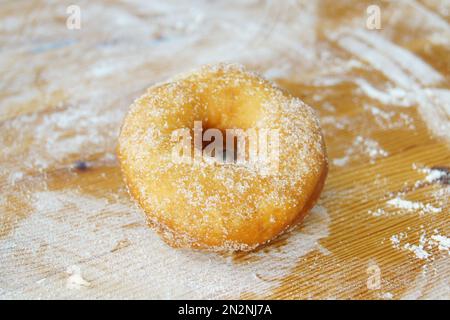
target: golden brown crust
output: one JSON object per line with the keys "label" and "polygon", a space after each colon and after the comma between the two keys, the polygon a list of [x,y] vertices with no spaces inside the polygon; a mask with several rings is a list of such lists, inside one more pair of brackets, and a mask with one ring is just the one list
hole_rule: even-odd
{"label": "golden brown crust", "polygon": [[[149,225],[157,231],[168,244],[175,247],[184,247],[220,251],[250,250],[271,240],[301,221],[318,198],[326,177],[327,165],[325,146],[318,122],[312,109],[299,100],[290,96],[267,81],[235,65],[204,66],[201,70],[177,78],[170,82],[154,86],[143,96],[134,102],[125,120],[119,137],[118,152],[121,169],[130,194],[145,211]],[[207,126],[221,129],[234,128],[256,128],[277,129],[280,133],[280,158],[278,170],[262,173],[258,166],[221,165],[208,163],[192,164],[174,164],[171,158],[170,132],[183,127],[191,128],[196,120],[205,121]]]}

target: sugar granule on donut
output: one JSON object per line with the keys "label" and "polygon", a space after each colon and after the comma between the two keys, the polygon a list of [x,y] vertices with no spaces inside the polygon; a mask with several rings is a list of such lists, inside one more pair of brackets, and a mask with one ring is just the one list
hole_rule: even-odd
{"label": "sugar granule on donut", "polygon": [[[327,159],[325,146],[319,123],[312,109],[297,98],[293,97],[270,82],[238,65],[232,64],[219,64],[203,67],[196,71],[178,76],[164,83],[155,85],[133,103],[124,121],[119,138],[118,153],[124,179],[131,195],[145,212],[149,225],[157,231],[168,244],[174,247],[183,247],[219,251],[230,251],[251,250],[270,241],[302,221],[319,196],[327,174]],[[279,139],[279,150],[277,168],[261,166],[260,162],[232,163],[222,163],[215,161],[192,161],[188,163],[180,163],[173,161],[174,142],[171,138],[173,132],[182,128],[194,128],[194,121],[202,121],[205,129],[217,129],[223,131],[230,129],[255,130],[275,130]]]}

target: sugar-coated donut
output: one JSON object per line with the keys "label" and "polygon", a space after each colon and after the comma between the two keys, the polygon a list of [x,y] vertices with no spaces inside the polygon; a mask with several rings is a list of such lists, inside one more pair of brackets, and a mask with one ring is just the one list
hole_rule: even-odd
{"label": "sugar-coated donut", "polygon": [[[141,97],[133,103],[124,121],[119,138],[118,153],[121,169],[130,194],[145,211],[149,225],[155,229],[169,245],[176,247],[186,247],[218,251],[230,251],[251,250],[270,241],[302,220],[319,196],[327,173],[327,160],[325,146],[318,121],[312,109],[297,98],[293,97],[268,81],[238,65],[220,64],[203,67],[197,71],[177,77],[167,82],[153,86]],[[203,128],[255,130],[275,130],[278,134],[278,151],[277,166],[269,166],[256,162],[199,161],[185,162],[174,161],[174,147],[173,132],[183,128],[194,128],[194,121],[202,121]]]}

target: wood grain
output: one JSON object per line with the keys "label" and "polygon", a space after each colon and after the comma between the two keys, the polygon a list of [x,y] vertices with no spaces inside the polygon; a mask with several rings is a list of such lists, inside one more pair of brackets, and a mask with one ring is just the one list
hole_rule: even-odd
{"label": "wood grain", "polygon": [[[351,299],[450,298],[450,269],[448,249],[431,240],[435,235],[450,236],[449,191],[450,150],[447,130],[450,120],[448,114],[450,85],[449,6],[445,1],[376,2],[381,6],[383,29],[365,30],[366,7],[373,2],[355,1],[328,1],[283,3],[259,2],[255,5],[208,3],[201,2],[194,9],[182,2],[140,5],[135,3],[84,1],[77,2],[82,11],[82,29],[73,31],[65,27],[67,2],[9,1],[0,4],[0,68],[2,75],[0,92],[0,298],[200,298]],[[200,64],[232,59],[263,73],[316,109],[322,123],[330,160],[329,175],[317,209],[303,225],[255,253],[221,256],[168,248],[146,225],[143,214],[136,208],[125,190],[115,156],[116,137],[123,117],[130,103],[150,85],[172,75]],[[343,43],[345,37],[370,48],[370,54],[383,56],[398,69],[412,87],[399,85],[394,70],[384,70],[362,52],[356,53]],[[410,210],[389,205],[389,201],[397,198],[423,205]],[[430,73],[417,75],[421,62],[438,75],[439,80],[427,83]],[[421,237],[425,242],[426,259],[418,257],[412,246],[420,246]],[[374,288],[370,286],[371,270],[378,270],[381,283]],[[404,52],[412,54],[414,63],[404,68],[397,58],[405,59]],[[436,94],[441,100],[419,100],[421,92]],[[358,38],[355,29],[366,33],[367,39]],[[383,40],[401,51],[388,50]],[[371,94],[364,82],[377,91],[378,95]],[[432,169],[438,178],[427,178]],[[437,130],[434,121],[444,126]]]}

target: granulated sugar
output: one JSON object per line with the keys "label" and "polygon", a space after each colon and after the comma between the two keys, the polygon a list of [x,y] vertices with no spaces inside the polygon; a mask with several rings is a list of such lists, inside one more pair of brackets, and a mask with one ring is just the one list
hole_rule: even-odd
{"label": "granulated sugar", "polygon": [[361,155],[365,156],[369,158],[370,163],[374,163],[376,159],[388,156],[388,152],[381,148],[378,142],[370,138],[365,137],[361,136],[357,136],[354,140],[352,145],[346,149],[344,157],[333,159],[333,164],[337,166],[344,166],[348,163],[350,159],[356,155]]}

